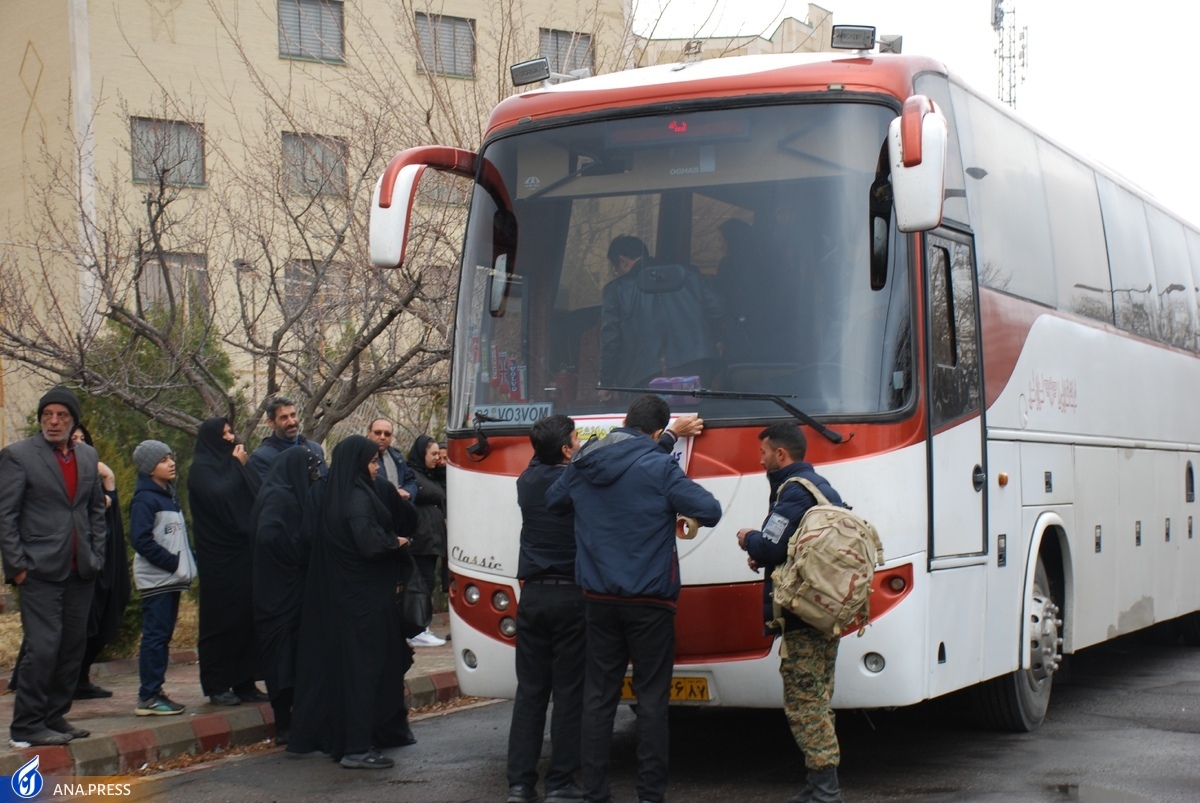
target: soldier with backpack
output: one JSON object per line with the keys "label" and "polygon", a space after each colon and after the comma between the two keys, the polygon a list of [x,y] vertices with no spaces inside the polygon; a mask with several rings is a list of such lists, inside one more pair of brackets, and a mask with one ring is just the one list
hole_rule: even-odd
{"label": "soldier with backpack", "polygon": [[765,569],[764,596],[764,622],[776,633],[782,625],[781,672],[784,689],[784,710],[796,743],[803,752],[808,770],[805,786],[787,803],[828,803],[841,800],[836,771],[841,759],[830,702],[833,691],[834,671],[839,639],[810,626],[786,610],[778,611],[773,599],[772,571],[787,560],[789,540],[807,511],[819,502],[802,483],[787,480],[803,478],[814,484],[832,505],[843,504],[838,492],[805,461],[807,440],[797,424],[777,423],[759,432],[761,458],[771,489],[771,507],[760,531],[748,527],[737,531],[738,545],[749,554],[748,563],[753,570]]}

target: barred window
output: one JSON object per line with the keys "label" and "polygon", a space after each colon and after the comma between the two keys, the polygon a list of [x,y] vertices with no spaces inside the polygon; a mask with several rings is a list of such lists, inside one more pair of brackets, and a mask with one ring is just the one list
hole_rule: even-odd
{"label": "barred window", "polygon": [[344,63],[344,29],[343,2],[339,0],[278,0],[278,15],[279,53],[282,58],[306,59],[336,63]]}
{"label": "barred window", "polygon": [[206,256],[202,254],[178,253],[165,253],[161,262],[153,257],[145,259],[137,280],[137,285],[143,308],[170,307],[184,311],[192,318],[203,318],[209,306],[209,285]]}
{"label": "barred window", "polygon": [[131,147],[133,167],[133,181],[140,183],[163,183],[175,186],[203,186],[205,182],[203,127],[186,122],[140,118],[132,118],[131,123]]}
{"label": "barred window", "polygon": [[415,17],[421,55],[418,65],[418,72],[432,71],[437,74],[455,77],[475,77],[475,20],[439,15],[430,15],[418,12]]}
{"label": "barred window", "polygon": [[586,68],[594,70],[595,61],[591,34],[549,29],[540,29],[540,54],[548,59],[551,72],[568,73],[573,70]]}
{"label": "barred window", "polygon": [[346,169],[347,147],[346,142],[338,138],[307,134],[301,134],[284,132],[282,142],[282,156],[288,191],[293,194],[345,197],[348,193]]}

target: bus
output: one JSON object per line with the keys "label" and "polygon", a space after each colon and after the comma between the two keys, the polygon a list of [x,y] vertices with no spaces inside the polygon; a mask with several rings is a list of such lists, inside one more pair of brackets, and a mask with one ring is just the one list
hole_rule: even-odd
{"label": "bus", "polygon": [[736,57],[648,67],[525,91],[497,104],[478,153],[442,145],[408,149],[393,159],[376,187],[371,218],[372,262],[385,269],[403,263],[417,183],[427,167],[472,181],[457,301],[448,416],[450,614],[458,679],[464,694],[513,696],[520,518],[514,481],[532,458],[528,425],[550,412],[573,416],[584,439],[619,425],[633,390],[600,382],[606,353],[601,331],[604,289],[614,275],[605,253],[614,236],[636,235],[659,265],[700,272],[723,309],[710,328],[717,355],[701,373],[653,377],[643,388],[667,394],[673,414],[698,413],[707,423],[703,434],[676,446],[682,467],[722,503],[722,521],[677,546],[683,589],[678,605],[673,702],[715,706],[778,707],[782,698],[777,640],[763,633],[760,577],[749,568],[734,533],[761,523],[770,502],[756,437],[765,425],[795,417],[804,422],[811,462],[881,534],[887,561],[873,580],[870,626],[840,642],[833,705],[839,709],[905,706],[967,688],[990,723],[1018,731],[1038,727],[1064,655],[1164,621],[1190,643],[1200,643],[1200,542],[1195,537],[1195,464],[1200,458],[1200,325],[1200,232],[1114,173],[1041,134],[929,57],[861,52]]}

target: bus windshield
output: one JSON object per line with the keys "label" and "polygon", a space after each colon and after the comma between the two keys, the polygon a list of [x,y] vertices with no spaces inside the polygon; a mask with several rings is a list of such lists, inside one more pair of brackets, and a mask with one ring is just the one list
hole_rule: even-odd
{"label": "bus windshield", "polygon": [[[477,186],[471,201],[457,314],[450,428],[469,427],[478,411],[488,420],[525,425],[552,411],[580,416],[623,413],[634,388],[778,394],[809,414],[831,419],[880,416],[905,408],[912,397],[911,292],[904,241],[891,226],[888,272],[872,284],[869,192],[881,166],[887,126],[896,112],[881,104],[846,102],[796,103],[595,120],[527,131],[491,141],[482,153],[486,171],[504,185]],[[771,419],[787,415],[769,400],[670,395],[673,411],[699,413],[708,421]]]}

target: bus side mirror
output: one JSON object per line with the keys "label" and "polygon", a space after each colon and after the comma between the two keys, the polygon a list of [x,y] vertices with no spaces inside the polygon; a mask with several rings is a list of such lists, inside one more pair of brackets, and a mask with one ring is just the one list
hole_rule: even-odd
{"label": "bus side mirror", "polygon": [[371,261],[376,267],[392,269],[401,267],[411,226],[411,213],[418,182],[425,168],[430,167],[471,179],[475,177],[476,155],[468,150],[443,146],[422,146],[408,149],[393,157],[379,180],[373,193],[369,227],[369,248]]}
{"label": "bus side mirror", "polygon": [[906,100],[901,115],[890,123],[888,131],[888,146],[892,189],[898,229],[903,232],[925,231],[937,227],[941,222],[948,134],[947,123],[940,109],[924,95],[913,95]]}

